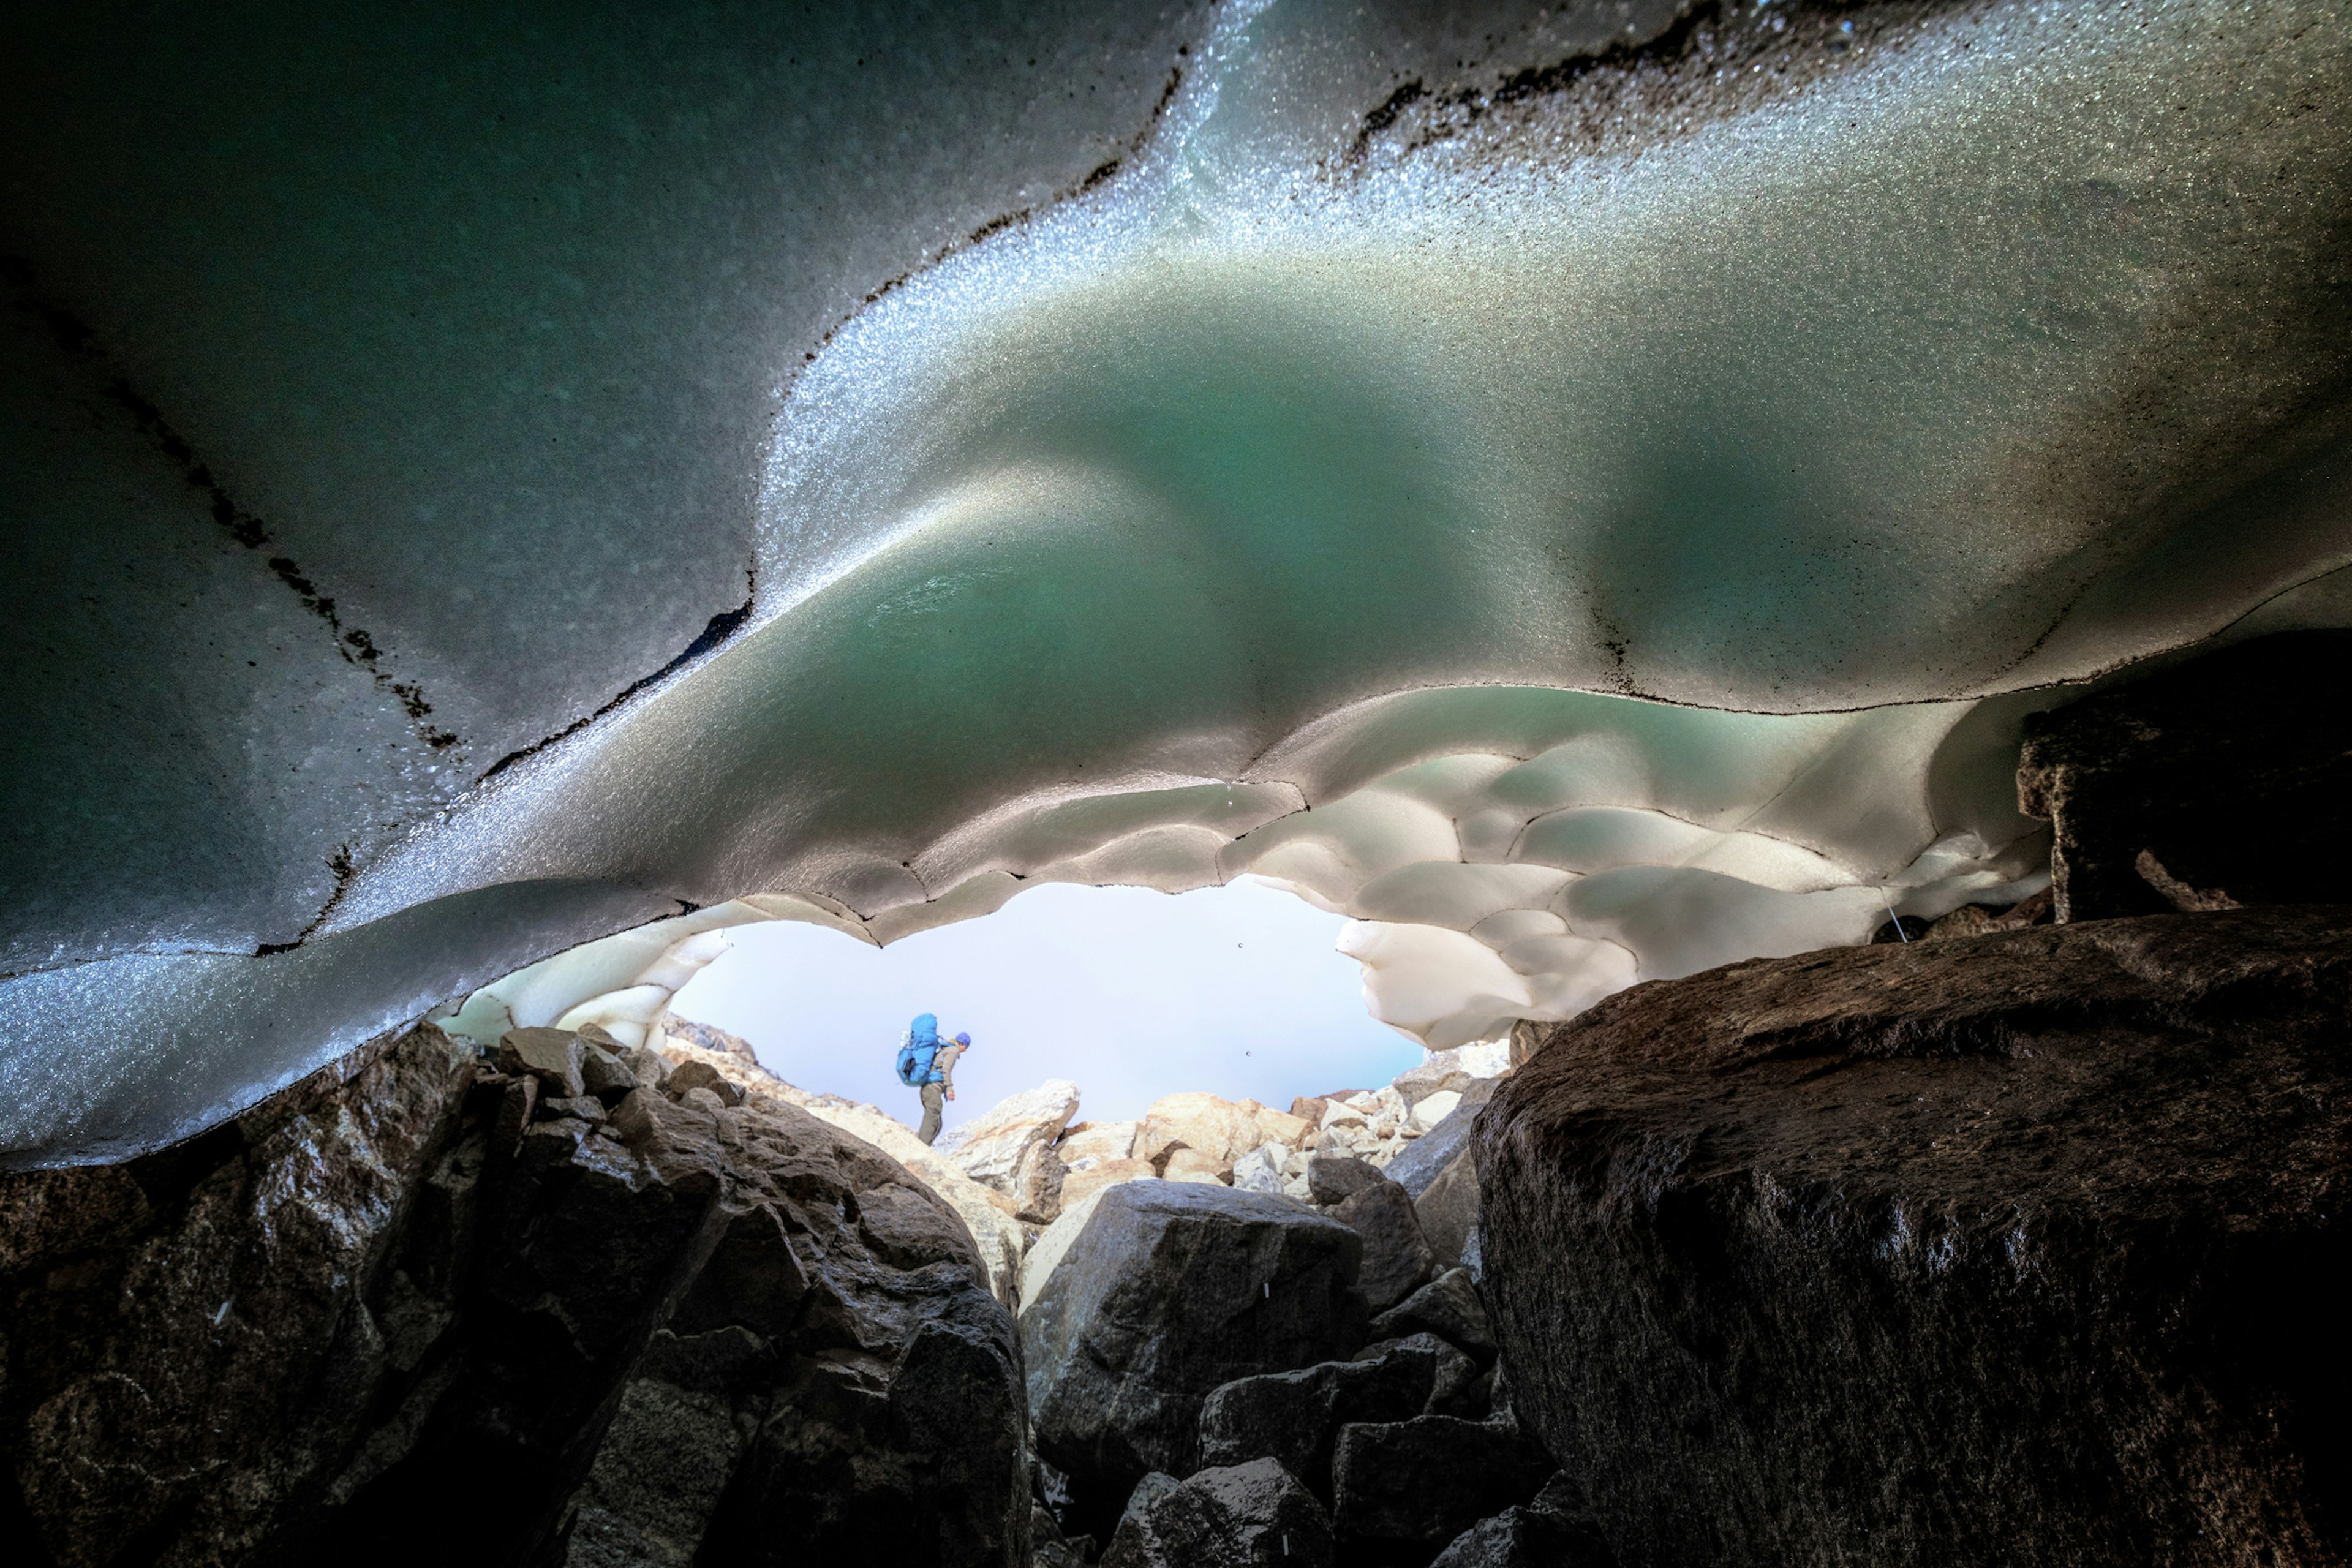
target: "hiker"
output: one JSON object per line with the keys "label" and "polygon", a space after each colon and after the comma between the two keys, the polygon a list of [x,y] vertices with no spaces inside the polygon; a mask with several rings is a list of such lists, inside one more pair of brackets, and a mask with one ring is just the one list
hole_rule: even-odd
{"label": "hiker", "polygon": [[959,1033],[952,1041],[942,1041],[938,1034],[936,1015],[926,1013],[916,1016],[904,1037],[897,1057],[897,1070],[903,1084],[919,1088],[924,1114],[918,1136],[927,1146],[935,1141],[942,1128],[943,1101],[956,1099],[951,1074],[956,1060],[971,1047],[969,1033]]}

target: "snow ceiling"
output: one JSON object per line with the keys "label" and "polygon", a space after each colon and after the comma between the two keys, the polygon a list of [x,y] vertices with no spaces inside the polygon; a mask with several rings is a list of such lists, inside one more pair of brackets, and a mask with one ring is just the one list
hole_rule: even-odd
{"label": "snow ceiling", "polygon": [[1734,958],[1860,941],[1886,918],[2032,891],[2047,853],[2011,788],[2019,721],[2135,662],[2273,629],[2352,624],[2347,449],[2352,21],[2337,4],[1498,5],[565,5],[25,10],[0,41],[1,483],[11,558],[0,1156],[21,1164],[120,1154],[195,1129],[390,1026],[469,995],[468,1020],[646,1022],[735,921],[814,918],[880,941],[997,907],[1028,879],[1194,887],[1250,872],[1345,913],[1376,1012],[1441,1047]]}

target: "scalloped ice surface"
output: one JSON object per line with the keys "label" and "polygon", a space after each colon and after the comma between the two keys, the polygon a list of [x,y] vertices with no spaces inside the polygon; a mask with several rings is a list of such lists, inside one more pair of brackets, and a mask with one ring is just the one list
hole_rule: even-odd
{"label": "scalloped ice surface", "polygon": [[[1374,1013],[1439,1048],[1576,1010],[1634,981],[1865,938],[1887,916],[2022,897],[2046,877],[2046,843],[2013,806],[2017,724],[2074,683],[2214,638],[2348,623],[2346,396],[2349,22],[2330,5],[1793,8],[1573,7],[1499,26],[1333,3],[1242,6],[1095,47],[1116,65],[1187,37],[1180,84],[1114,173],[914,272],[806,353],[782,331],[747,333],[779,414],[751,506],[751,611],[723,645],[488,778],[482,761],[405,795],[293,952],[119,956],[0,984],[0,1144],[17,1162],[114,1154],[188,1131],[445,999],[465,1029],[592,1019],[642,1033],[733,922],[811,918],[879,942],[997,908],[1028,879],[1197,887],[1251,873],[1346,914]],[[625,648],[562,643],[522,598],[502,611],[385,611],[466,704],[524,713],[551,665],[620,686],[652,670],[646,586],[517,520],[480,526]],[[538,439],[463,384],[436,415],[478,444]],[[717,443],[649,460],[699,476],[759,450]],[[394,527],[368,545],[414,574],[435,533]],[[1644,55],[1515,76],[1615,40],[1656,41]],[[213,946],[201,921],[112,943]],[[680,524],[687,566],[723,554]],[[230,878],[205,916],[258,897]],[[748,220],[711,247],[769,242]],[[501,618],[527,628],[501,671]]]}

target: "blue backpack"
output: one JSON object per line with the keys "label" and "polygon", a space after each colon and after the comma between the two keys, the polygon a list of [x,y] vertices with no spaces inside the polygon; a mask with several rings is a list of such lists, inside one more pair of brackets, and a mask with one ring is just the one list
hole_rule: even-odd
{"label": "blue backpack", "polygon": [[936,1015],[926,1013],[917,1016],[909,1026],[897,1054],[896,1068],[900,1082],[910,1087],[919,1087],[929,1080],[939,1045]]}

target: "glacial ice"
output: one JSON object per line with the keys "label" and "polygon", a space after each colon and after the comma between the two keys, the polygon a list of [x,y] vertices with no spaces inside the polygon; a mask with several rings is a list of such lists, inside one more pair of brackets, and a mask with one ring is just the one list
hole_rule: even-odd
{"label": "glacial ice", "polygon": [[[1520,79],[1512,72],[1668,27],[1667,5],[1463,14],[1444,32],[1394,8],[1284,1],[1115,24],[1082,8],[1051,14],[1113,91],[1018,126],[977,58],[876,57],[992,130],[965,170],[913,169],[903,212],[869,199],[887,126],[863,97],[822,135],[711,85],[727,37],[663,34],[610,112],[705,144],[735,177],[669,207],[601,185],[592,281],[541,274],[550,242],[519,216],[462,242],[488,276],[421,348],[383,349],[386,301],[431,294],[375,269],[272,277],[289,310],[180,314],[136,243],[92,268],[99,329],[162,390],[384,660],[295,650],[266,674],[320,689],[313,711],[238,710],[251,680],[147,639],[231,626],[278,586],[233,551],[205,605],[124,644],[188,686],[193,741],[136,733],[119,778],[99,756],[71,820],[25,778],[37,839],[0,998],[0,1152],[19,1163],[120,1153],[196,1127],[430,1006],[468,1029],[571,1020],[642,1030],[732,923],[810,918],[877,942],[991,910],[1041,879],[1192,888],[1254,874],[1345,914],[1374,1013],[1439,1048],[1486,1037],[1510,1017],[1561,1017],[1633,981],[1864,938],[1881,921],[2032,892],[2047,856],[2010,782],[2021,720],[2141,660],[2270,629],[2350,623],[2341,277],[2352,23],[2326,4],[1865,8],[1859,26],[1738,5],[1666,38],[1647,63]],[[141,472],[140,528],[185,529],[135,430],[64,432],[11,503],[63,529]],[[425,683],[457,742],[409,737],[379,670]],[[216,753],[218,779],[143,816],[138,782]],[[549,325],[530,354],[459,324],[493,303]],[[523,179],[581,109],[524,101]],[[741,591],[740,625],[609,710]],[[92,253],[104,226],[64,196],[54,259]],[[956,247],[940,240],[992,202],[1029,216]],[[191,277],[213,239],[173,226],[154,243]],[[35,356],[37,386],[100,374],[81,359]],[[225,371],[249,347],[271,371],[248,389]],[[190,866],[174,882],[154,844],[176,832]],[[660,292],[665,266],[696,281],[691,307]],[[436,188],[493,191],[453,159]],[[830,332],[829,302],[877,295]]]}

